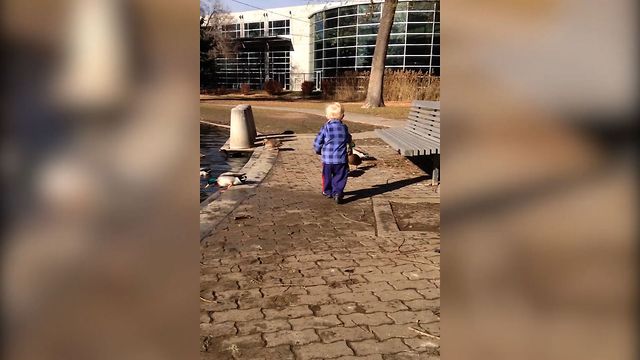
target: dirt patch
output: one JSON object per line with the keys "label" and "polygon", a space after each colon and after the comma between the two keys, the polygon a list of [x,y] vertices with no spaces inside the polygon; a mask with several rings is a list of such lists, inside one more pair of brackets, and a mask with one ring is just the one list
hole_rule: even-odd
{"label": "dirt patch", "polygon": [[291,305],[296,303],[300,295],[292,294],[286,294],[282,295],[279,295],[271,298],[270,297],[266,306],[268,308],[272,308],[283,309]]}
{"label": "dirt patch", "polygon": [[390,202],[392,209],[394,215],[400,231],[415,231],[436,232],[440,232],[440,204],[428,203],[408,203]]}
{"label": "dirt patch", "polygon": [[[265,109],[253,109],[254,118],[257,130],[262,133],[267,134],[279,134],[288,131],[300,134],[307,133],[317,133],[326,121],[326,118],[322,116],[304,113]],[[231,107],[220,105],[200,103],[200,119],[223,125],[229,125],[230,121],[230,113]],[[350,132],[355,133],[369,131],[373,131],[376,127],[370,125],[346,121],[345,122],[349,128]]]}
{"label": "dirt patch", "polygon": [[354,285],[359,283],[360,282],[358,279],[354,279],[350,278],[348,279],[343,281],[339,281],[339,282],[334,281],[328,284],[329,287],[333,289],[346,287],[344,286],[349,285]]}
{"label": "dirt patch", "polygon": [[[292,107],[317,110],[323,110],[325,106],[334,101],[324,100],[298,99],[266,97],[258,95],[240,96],[235,95],[231,96],[207,96],[201,99],[201,103],[222,105],[225,104],[236,105],[240,103],[261,106],[286,107]],[[403,120],[408,118],[411,102],[385,101],[385,107],[375,108],[362,108],[362,102],[342,102],[348,115],[350,113],[363,114],[378,117]]]}

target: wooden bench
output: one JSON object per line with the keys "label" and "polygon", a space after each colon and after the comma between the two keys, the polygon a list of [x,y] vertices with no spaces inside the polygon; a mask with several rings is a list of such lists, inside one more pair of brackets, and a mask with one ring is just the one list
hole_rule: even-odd
{"label": "wooden bench", "polygon": [[379,137],[404,156],[410,156],[440,154],[440,101],[413,101],[406,125],[402,127],[375,130]]}

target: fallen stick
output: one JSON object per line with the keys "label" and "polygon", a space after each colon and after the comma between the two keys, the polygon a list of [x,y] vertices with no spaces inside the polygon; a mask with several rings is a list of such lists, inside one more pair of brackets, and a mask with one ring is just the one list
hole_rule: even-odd
{"label": "fallen stick", "polygon": [[412,327],[410,327],[408,328],[424,336],[432,338],[439,340],[440,340],[440,337],[430,334],[424,331],[419,330]]}
{"label": "fallen stick", "polygon": [[369,223],[368,223],[356,220],[351,219],[342,214],[339,215],[346,219],[350,221],[360,223],[365,224],[369,226],[373,226]]}
{"label": "fallen stick", "polygon": [[440,270],[440,267],[437,266],[430,263],[423,262],[406,258],[400,258],[398,259],[403,260],[420,264],[426,265],[434,268],[435,269]]}

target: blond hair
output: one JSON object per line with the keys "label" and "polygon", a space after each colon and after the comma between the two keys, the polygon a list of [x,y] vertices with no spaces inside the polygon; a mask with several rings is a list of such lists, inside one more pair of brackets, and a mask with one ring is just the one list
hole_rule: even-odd
{"label": "blond hair", "polygon": [[337,119],[341,120],[344,116],[344,109],[343,105],[338,102],[335,102],[328,105],[327,106],[325,110],[326,117],[329,119]]}

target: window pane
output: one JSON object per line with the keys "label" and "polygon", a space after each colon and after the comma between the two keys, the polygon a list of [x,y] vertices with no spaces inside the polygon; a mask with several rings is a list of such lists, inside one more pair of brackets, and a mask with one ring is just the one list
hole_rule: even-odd
{"label": "window pane", "polygon": [[370,57],[358,57],[356,62],[357,66],[370,67],[372,64],[372,58]]}
{"label": "window pane", "polygon": [[361,24],[374,24],[379,23],[380,19],[380,13],[375,13],[373,14],[368,14],[358,15],[358,23]]}
{"label": "window pane", "polygon": [[328,39],[331,38],[335,38],[337,35],[337,29],[333,29],[329,30],[325,30],[324,36]]}
{"label": "window pane", "polygon": [[331,58],[336,57],[337,51],[337,49],[330,49],[328,50],[324,50],[324,58]]}
{"label": "window pane", "polygon": [[325,21],[325,28],[330,29],[328,28],[333,28],[337,27],[337,19],[330,19]]}
{"label": "window pane", "polygon": [[406,11],[407,9],[407,2],[399,2],[396,8],[396,12],[401,11]]}
{"label": "window pane", "polygon": [[315,59],[322,59],[323,55],[323,52],[321,51],[315,51],[315,54],[314,52]]}
{"label": "window pane", "polygon": [[321,68],[323,67],[322,64],[322,60],[316,60],[314,64],[315,64],[315,66],[316,70]]}
{"label": "window pane", "polygon": [[344,15],[350,15],[355,14],[357,10],[356,6],[350,6],[346,7],[343,7],[339,9],[339,12],[341,16]]}
{"label": "window pane", "polygon": [[337,46],[337,40],[335,39],[324,40],[324,48],[333,48]]}
{"label": "window pane", "polygon": [[440,45],[433,45],[432,47],[432,51],[433,55],[440,55]]}
{"label": "window pane", "polygon": [[407,26],[407,33],[431,33],[432,31],[432,25],[434,24],[428,23],[419,23],[421,24],[415,23],[409,23]]}
{"label": "window pane", "polygon": [[430,50],[429,46],[407,46],[406,53],[408,55],[428,55]]}
{"label": "window pane", "polygon": [[372,56],[374,52],[375,47],[358,47],[357,50],[357,55],[360,56]]}
{"label": "window pane", "polygon": [[403,65],[403,61],[404,57],[402,56],[399,56],[395,57],[387,57],[385,60],[385,65],[393,66],[394,65]]}
{"label": "window pane", "polygon": [[355,58],[341,58],[339,59],[338,60],[338,66],[342,68],[347,67],[355,67]]}
{"label": "window pane", "polygon": [[350,26],[352,27],[340,28],[339,29],[339,35],[337,35],[341,37],[344,36],[349,36],[356,35],[356,27],[354,26]]}
{"label": "window pane", "polygon": [[356,44],[356,38],[354,37],[349,37],[347,38],[339,38],[338,44],[342,47],[349,46],[355,46]]}
{"label": "window pane", "polygon": [[414,12],[410,12],[408,16],[408,21],[411,22],[432,22],[433,20],[433,12],[428,12],[430,13],[424,12],[418,13]]}
{"label": "window pane", "polygon": [[433,57],[431,62],[432,66],[440,66],[440,56],[435,56]]}
{"label": "window pane", "polygon": [[362,35],[373,34],[377,34],[378,30],[378,25],[367,25],[365,26],[359,26],[358,29],[358,33]]}
{"label": "window pane", "polygon": [[339,57],[352,57],[356,55],[356,49],[355,47],[351,47],[349,48],[341,48],[338,53],[339,55]]}
{"label": "window pane", "polygon": [[401,46],[389,46],[387,52],[388,55],[404,55],[404,47],[403,45]]}
{"label": "window pane", "polygon": [[377,37],[375,36],[359,36],[358,39],[358,45],[375,45]]}
{"label": "window pane", "polygon": [[428,34],[420,35],[410,34],[408,35],[407,36],[407,44],[414,44],[418,45],[423,44],[429,44],[431,35],[426,35]]}
{"label": "window pane", "polygon": [[405,22],[407,18],[407,13],[405,12],[396,12],[394,18],[394,22]]}
{"label": "window pane", "polygon": [[273,29],[271,35],[275,36],[282,35],[288,35],[289,33],[288,28],[280,28],[276,29]]}
{"label": "window pane", "polygon": [[394,35],[396,34],[390,36],[389,44],[404,44],[405,42],[405,36],[404,34],[400,35]]}
{"label": "window pane", "polygon": [[324,23],[322,22],[317,22],[316,21],[315,26],[316,31],[322,31],[324,28]]}
{"label": "window pane", "polygon": [[433,9],[434,7],[434,3],[425,1],[411,1],[409,4],[409,10],[424,10]]}
{"label": "window pane", "polygon": [[430,58],[429,56],[419,57],[411,57],[407,56],[406,59],[406,65],[428,65],[429,63]]}
{"label": "window pane", "polygon": [[405,32],[406,24],[404,23],[397,23],[399,24],[394,24],[392,27],[392,33],[403,33]]}
{"label": "window pane", "polygon": [[337,8],[335,9],[327,10],[325,13],[325,18],[330,18],[337,17],[338,15],[338,10]]}
{"label": "window pane", "polygon": [[376,12],[380,12],[381,8],[380,3],[376,3],[374,4],[363,4],[358,6],[358,13],[363,14]]}
{"label": "window pane", "polygon": [[341,27],[343,26],[347,26],[356,25],[357,21],[357,20],[356,16],[349,16],[347,17],[343,17],[339,18],[339,23]]}

